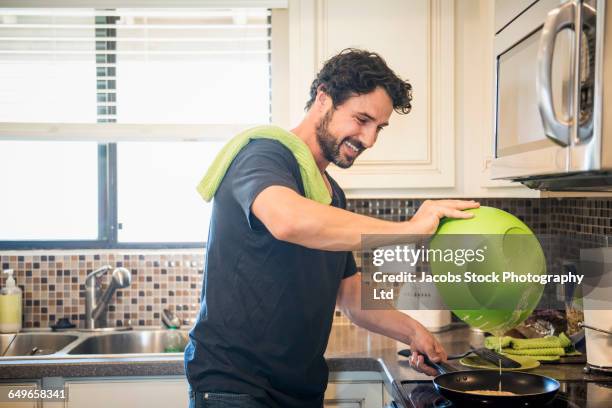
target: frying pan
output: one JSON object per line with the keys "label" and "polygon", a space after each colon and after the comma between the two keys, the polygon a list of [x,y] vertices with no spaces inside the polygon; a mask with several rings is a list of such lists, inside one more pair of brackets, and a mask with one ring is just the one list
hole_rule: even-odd
{"label": "frying pan", "polygon": [[521,407],[539,407],[545,404],[555,396],[560,386],[558,381],[549,377],[523,372],[502,372],[501,378],[502,390],[512,392],[518,395],[510,396],[472,394],[465,391],[487,390],[498,391],[500,376],[497,371],[485,370],[478,370],[458,371],[446,363],[435,363],[431,361],[424,355],[424,362],[438,371],[439,375],[433,379],[434,386],[441,395],[459,406]]}

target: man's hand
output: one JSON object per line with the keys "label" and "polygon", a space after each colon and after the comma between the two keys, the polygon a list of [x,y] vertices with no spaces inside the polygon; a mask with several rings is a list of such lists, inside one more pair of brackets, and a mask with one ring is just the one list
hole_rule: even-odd
{"label": "man's hand", "polygon": [[436,376],[438,373],[436,369],[425,364],[423,355],[427,355],[431,361],[436,362],[446,361],[447,357],[447,353],[446,352],[438,341],[424,326],[415,320],[412,321],[414,325],[410,336],[412,340],[407,344],[409,344],[412,354],[409,360],[411,367],[418,371],[422,372],[431,376]]}
{"label": "man's hand", "polygon": [[439,224],[441,218],[445,217],[454,218],[473,218],[473,214],[461,210],[477,208],[481,205],[477,201],[451,200],[425,200],[418,210],[408,223],[411,223],[411,229],[417,233],[427,235],[435,233]]}

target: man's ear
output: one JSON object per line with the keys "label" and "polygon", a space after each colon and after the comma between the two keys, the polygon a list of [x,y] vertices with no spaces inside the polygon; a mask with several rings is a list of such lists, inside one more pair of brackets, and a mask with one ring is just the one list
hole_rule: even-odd
{"label": "man's ear", "polygon": [[317,90],[317,94],[315,99],[316,103],[317,104],[320,111],[327,111],[332,104],[332,100],[328,93],[326,91],[325,86],[322,84],[318,86]]}

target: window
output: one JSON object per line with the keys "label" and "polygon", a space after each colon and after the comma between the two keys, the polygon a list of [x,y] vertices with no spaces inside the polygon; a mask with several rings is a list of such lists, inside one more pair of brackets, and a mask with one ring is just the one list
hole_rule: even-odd
{"label": "window", "polygon": [[98,235],[98,202],[97,165],[98,149],[97,142],[30,142],[10,141],[1,143],[0,158],[0,181],[3,193],[0,202],[0,240],[38,240],[42,238],[58,240],[67,240],[82,239],[95,240]]}
{"label": "window", "polygon": [[195,188],[212,159],[227,139],[246,127],[271,121],[271,14],[269,9],[118,9],[32,9],[0,9],[0,191],[6,192],[0,204],[0,248],[46,247],[183,246],[201,245],[206,239],[211,207],[200,198]]}
{"label": "window", "polygon": [[119,223],[118,242],[203,242],[207,239],[208,223],[211,214],[212,206],[202,200],[195,190],[207,167],[224,144],[220,142],[149,143],[137,142],[122,142],[117,144],[117,175],[118,219]]}
{"label": "window", "polygon": [[92,30],[83,27],[92,26],[93,16],[76,16],[48,15],[46,10],[22,10],[0,9],[0,122],[55,123],[95,123],[96,119],[95,101],[96,73],[94,53],[95,41],[84,41]]}
{"label": "window", "polygon": [[236,11],[196,14],[189,18],[160,16],[138,17],[123,17],[115,22],[117,57],[116,69],[117,93],[117,122],[122,123],[255,123],[269,120],[270,111],[269,14],[267,10],[249,13]]}

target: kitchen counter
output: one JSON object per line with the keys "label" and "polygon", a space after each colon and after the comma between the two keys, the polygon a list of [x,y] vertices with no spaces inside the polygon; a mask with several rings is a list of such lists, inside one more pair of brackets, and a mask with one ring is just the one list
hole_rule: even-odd
{"label": "kitchen counter", "polygon": [[[184,375],[182,353],[150,355],[128,355],[124,357],[102,358],[104,357],[84,358],[77,356],[12,359],[0,358],[0,379],[38,379],[46,377],[151,376],[176,375]],[[389,393],[397,400],[401,400],[396,384],[404,380],[427,380],[431,378],[410,368],[405,358],[398,356],[396,351],[406,347],[391,339],[371,333],[353,325],[334,325],[325,355],[331,372],[362,371],[380,372]],[[453,354],[466,351],[471,343],[476,346],[483,344],[483,335],[470,330],[463,325],[455,325],[449,330],[436,334],[448,353]],[[594,374],[584,374],[582,364],[545,364],[529,372],[553,377],[562,380],[591,381],[610,381],[610,377]],[[451,363],[459,369],[464,369],[456,362]]]}
{"label": "kitchen counter", "polygon": [[[347,326],[341,328],[337,327],[332,331],[326,355],[331,371],[368,371],[375,361],[378,366],[388,390],[396,401],[403,401],[404,395],[399,395],[400,391],[398,386],[401,381],[429,381],[432,377],[415,371],[409,365],[406,358],[397,355],[397,351],[406,347],[393,340],[368,332],[363,329],[353,326]],[[561,381],[592,382],[600,381],[608,383],[612,381],[612,376],[594,373],[584,374],[584,363],[577,364],[543,364],[528,372],[554,378]],[[440,333],[435,334],[444,347],[448,354],[459,354],[469,349],[470,344],[478,347],[484,345],[484,334],[473,331],[463,324],[455,324],[451,329]],[[449,361],[450,365],[459,370],[471,370],[456,361]],[[598,407],[604,405],[592,405]]]}
{"label": "kitchen counter", "polygon": [[[367,370],[368,363],[359,359],[371,360],[377,359],[388,372],[388,376],[397,380],[416,380],[431,379],[431,377],[414,371],[409,365],[406,358],[397,355],[397,351],[407,347],[385,337],[370,333],[363,329],[353,326],[347,326],[340,328],[334,328],[330,337],[330,342],[326,354],[331,371],[356,370]],[[476,346],[481,346],[485,343],[483,334],[471,330],[463,324],[458,324],[449,330],[435,334],[444,347],[448,354],[459,354],[469,349],[470,344]],[[529,372],[567,381],[599,381],[611,381],[612,377],[595,373],[585,374],[583,370],[584,364],[543,364]],[[470,368],[464,367],[457,361],[450,361],[450,365],[460,370],[469,370]]]}

